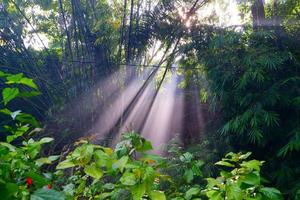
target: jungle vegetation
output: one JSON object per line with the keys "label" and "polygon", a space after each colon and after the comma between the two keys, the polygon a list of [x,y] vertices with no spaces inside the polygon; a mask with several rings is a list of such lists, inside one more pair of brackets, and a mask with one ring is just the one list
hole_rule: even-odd
{"label": "jungle vegetation", "polygon": [[[0,194],[3,199],[61,200],[66,199],[120,199],[183,200],[198,199],[227,200],[274,199],[300,199],[300,0],[294,0],[69,0],[1,0],[0,5],[0,86],[1,93],[0,112]],[[173,98],[176,103],[181,98],[183,102],[164,110],[159,106],[163,114],[172,109],[173,118],[179,117],[181,130],[170,136],[157,154],[157,147],[152,139],[158,136],[165,123],[171,128],[163,130],[171,132],[177,124],[153,112],[159,95],[172,93],[172,86],[168,87],[164,83],[172,84],[172,78],[176,77],[176,87],[184,91],[169,99],[163,99],[165,108]],[[159,126],[148,127],[145,122],[159,120]],[[153,132],[150,138],[142,134],[147,128]],[[137,117],[138,126],[125,123]],[[95,130],[103,133],[101,139],[93,134]],[[153,92],[147,95],[151,84]],[[111,116],[106,122],[103,116]],[[141,111],[134,111],[140,105]]]}

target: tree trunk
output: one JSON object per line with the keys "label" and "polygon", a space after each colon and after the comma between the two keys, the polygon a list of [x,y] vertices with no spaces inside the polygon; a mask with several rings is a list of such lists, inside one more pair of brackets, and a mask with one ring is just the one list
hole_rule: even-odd
{"label": "tree trunk", "polygon": [[261,26],[262,28],[268,25],[266,22],[265,15],[264,7],[264,3],[263,0],[255,0],[252,6],[251,7],[252,16],[253,20],[253,28],[256,32]]}
{"label": "tree trunk", "polygon": [[124,32],[126,24],[126,14],[127,4],[127,0],[124,0],[123,15],[122,21],[122,25],[120,29],[120,40],[118,52],[119,65],[122,60],[122,52],[124,40],[124,34],[125,36]]}
{"label": "tree trunk", "polygon": [[130,62],[131,58],[131,51],[132,41],[131,34],[132,36],[133,22],[133,12],[134,4],[134,0],[131,0],[130,16],[130,21],[128,35],[128,44],[127,49],[126,64],[128,64]]}
{"label": "tree trunk", "polygon": [[71,60],[73,60],[73,56],[72,52],[71,41],[70,36],[66,23],[65,13],[63,7],[62,0],[59,0],[59,6],[61,13],[64,26],[65,32],[66,32],[67,40],[67,45],[69,52]]}

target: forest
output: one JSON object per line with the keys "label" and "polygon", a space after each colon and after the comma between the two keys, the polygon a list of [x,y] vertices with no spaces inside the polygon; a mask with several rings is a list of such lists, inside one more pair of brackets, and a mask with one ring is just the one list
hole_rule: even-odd
{"label": "forest", "polygon": [[300,0],[0,0],[0,199],[45,200],[263,200],[300,200]]}

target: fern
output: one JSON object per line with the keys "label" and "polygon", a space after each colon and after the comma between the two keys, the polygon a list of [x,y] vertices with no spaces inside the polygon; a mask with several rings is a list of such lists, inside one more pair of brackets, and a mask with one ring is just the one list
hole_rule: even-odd
{"label": "fern", "polygon": [[292,136],[287,144],[282,147],[279,151],[277,155],[283,157],[284,157],[289,153],[297,151],[300,151],[300,129],[295,129],[297,130],[293,130],[289,135],[293,135]]}

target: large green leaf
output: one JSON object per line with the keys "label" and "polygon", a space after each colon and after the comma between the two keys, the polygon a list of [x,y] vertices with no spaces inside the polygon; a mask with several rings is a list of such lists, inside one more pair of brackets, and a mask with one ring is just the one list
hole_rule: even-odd
{"label": "large green leaf", "polygon": [[54,139],[49,137],[45,137],[41,139],[40,138],[39,144],[43,144],[52,142]]}
{"label": "large green leaf", "polygon": [[264,199],[269,200],[279,200],[283,199],[281,192],[275,188],[268,187],[264,187],[260,189],[260,191],[263,195]]}
{"label": "large green leaf", "polygon": [[60,156],[50,156],[48,157],[43,157],[36,160],[35,162],[37,166],[41,166],[45,164],[50,164],[54,161],[58,159]]}
{"label": "large green leaf", "polygon": [[18,82],[21,84],[26,85],[32,88],[37,89],[38,89],[37,85],[35,84],[33,80],[25,77],[24,77]]}
{"label": "large green leaf", "polygon": [[184,177],[187,183],[191,183],[191,182],[194,178],[194,174],[192,170],[193,169],[186,169],[184,173]]}
{"label": "large green leaf", "polygon": [[243,176],[241,176],[242,183],[243,182],[247,184],[255,186],[256,185],[260,185],[260,177],[258,173],[253,173],[255,172],[247,174]]}
{"label": "large green leaf", "polygon": [[8,84],[17,83],[23,78],[23,73],[20,73],[16,74],[10,74],[10,75],[6,77],[7,81],[6,83]]}
{"label": "large green leaf", "polygon": [[121,158],[116,162],[112,165],[112,167],[114,170],[119,169],[122,173],[124,169],[124,168],[128,161],[129,157],[128,156],[124,156]]}
{"label": "large green leaf", "polygon": [[166,197],[164,193],[165,192],[154,190],[150,192],[149,193],[150,199],[153,200],[166,200]]}
{"label": "large green leaf", "polygon": [[144,141],[143,142],[143,143],[141,147],[142,148],[136,149],[139,151],[143,152],[144,151],[148,151],[153,149],[151,142],[147,140],[146,140]]}
{"label": "large green leaf", "polygon": [[84,168],[84,172],[88,175],[96,179],[100,179],[103,175],[103,173],[101,169],[99,168],[101,167],[97,167],[95,163],[94,163],[90,165],[88,165]]}
{"label": "large green leaf", "polygon": [[228,167],[234,167],[234,165],[228,162],[224,161],[219,161],[214,164]]}
{"label": "large green leaf", "polygon": [[31,87],[31,88],[38,89],[37,85],[34,83],[33,79],[27,78],[28,77],[23,77],[23,74],[21,73],[17,74],[16,74],[8,76],[5,78],[7,79],[6,84],[21,84]]}
{"label": "large green leaf", "polygon": [[18,97],[19,93],[20,93],[18,88],[4,88],[2,92],[3,101],[6,106],[8,102],[9,104],[9,102],[17,97]]}
{"label": "large green leaf", "polygon": [[75,166],[75,163],[73,161],[69,160],[65,160],[61,162],[56,166],[56,169],[63,169],[70,168]]}
{"label": "large green leaf", "polygon": [[37,190],[31,195],[30,200],[64,200],[66,199],[64,194],[61,192],[56,191],[52,189],[46,189],[42,188],[44,189],[39,189]]}
{"label": "large green leaf", "polygon": [[146,186],[144,182],[143,184],[139,184],[134,186],[131,190],[132,195],[133,199],[134,200],[140,200],[142,198],[146,191]]}
{"label": "large green leaf", "polygon": [[242,200],[243,198],[243,192],[241,188],[236,184],[230,184],[226,185],[226,196],[228,199],[235,200]]}
{"label": "large green leaf", "polygon": [[241,165],[243,167],[256,170],[259,171],[261,166],[262,166],[262,162],[257,160],[252,160],[248,161],[244,161]]}
{"label": "large green leaf", "polygon": [[18,192],[18,185],[14,183],[5,182],[7,183],[4,184],[0,183],[0,189],[1,199],[10,200],[11,200],[15,199],[14,195]]}
{"label": "large green leaf", "polygon": [[137,181],[135,175],[135,174],[129,172],[125,172],[121,178],[120,177],[120,182],[124,185],[130,186],[135,185]]}
{"label": "large green leaf", "polygon": [[8,143],[2,142],[0,142],[0,146],[3,146],[9,149],[9,151],[14,152],[18,149],[14,146]]}
{"label": "large green leaf", "polygon": [[0,77],[5,77],[9,75],[10,74],[5,73],[2,71],[0,71]]}
{"label": "large green leaf", "polygon": [[39,127],[40,125],[38,121],[31,115],[26,113],[19,113],[16,117],[15,119],[20,122],[21,122],[25,124],[29,124],[35,127]]}
{"label": "large green leaf", "polygon": [[193,187],[189,189],[185,194],[185,198],[188,200],[192,199],[192,197],[199,194],[200,190],[201,189],[197,187]]}
{"label": "large green leaf", "polygon": [[180,159],[182,162],[189,163],[191,162],[194,156],[192,156],[194,155],[189,152],[187,152],[185,153],[181,156],[180,155]]}
{"label": "large green leaf", "polygon": [[218,190],[209,190],[211,191],[207,191],[206,194],[209,199],[210,200],[224,200],[224,197],[222,196],[222,192]]}

